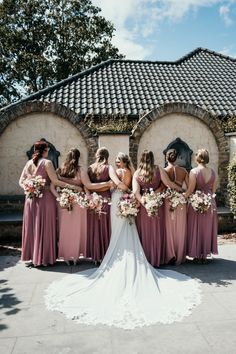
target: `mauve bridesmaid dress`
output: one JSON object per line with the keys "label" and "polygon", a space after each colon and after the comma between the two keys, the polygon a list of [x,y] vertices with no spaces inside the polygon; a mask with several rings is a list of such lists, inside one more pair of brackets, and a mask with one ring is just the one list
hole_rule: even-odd
{"label": "mauve bridesmaid dress", "polygon": [[[162,263],[164,242],[165,235],[164,222],[164,205],[161,206],[158,211],[158,215],[154,217],[149,217],[146,210],[141,204],[139,212],[137,216],[137,227],[141,243],[145,254],[148,261],[154,266],[158,267]],[[137,175],[136,179],[140,187],[141,196],[145,191],[151,188],[155,190],[159,187],[161,182],[160,171],[157,166],[154,173],[154,177],[152,182],[146,182],[142,181],[141,177]]]}
{"label": "mauve bridesmaid dress", "polygon": [[[103,207],[101,215],[96,214],[92,211],[88,210],[87,219],[88,228],[87,237],[87,254],[86,256],[96,262],[102,260],[108,248],[110,240],[111,233],[110,212],[110,206],[106,203]],[[109,173],[109,165],[104,165],[99,177],[96,177],[89,172],[88,172],[91,182],[94,183],[105,182],[110,180]],[[111,198],[111,194],[110,190],[100,192],[95,192],[105,198]]]}
{"label": "mauve bridesmaid dress", "polygon": [[[73,260],[75,263],[79,258],[81,256],[86,256],[87,238],[87,211],[85,208],[81,208],[78,204],[75,204],[70,212],[66,209],[61,208],[60,206],[58,207],[59,213],[59,233],[58,254],[58,258],[62,258],[66,261]],[[82,183],[78,172],[77,178],[70,178],[60,177],[60,180],[70,184],[82,187]]]}
{"label": "mauve bridesmaid dress", "polygon": [[54,264],[56,260],[56,205],[55,198],[49,189],[50,185],[50,180],[46,171],[45,166],[46,158],[39,161],[35,175],[39,175],[46,180],[46,183],[42,198],[25,199],[23,220],[22,235],[22,252],[21,259],[24,261],[31,261],[36,266]]}
{"label": "mauve bridesmaid dress", "polygon": [[[207,256],[211,254],[218,254],[217,243],[217,210],[216,206],[215,199],[212,200],[212,205],[207,212],[202,214],[195,211],[189,203],[188,211],[187,234],[187,255],[194,258],[202,259],[206,259]],[[212,194],[212,190],[214,182],[216,177],[215,172],[211,169],[211,176],[209,181],[205,182],[201,169],[196,168],[191,171],[195,174],[196,180],[196,190],[200,190],[207,194],[208,193]]]}
{"label": "mauve bridesmaid dress", "polygon": [[[168,199],[165,199],[164,203],[165,209],[165,227],[166,231],[165,244],[165,250],[164,263],[168,264],[172,260],[174,260],[176,265],[178,265],[184,262],[186,257],[187,225],[187,209],[186,204],[180,205],[173,211],[170,210],[170,203]],[[182,184],[177,181],[176,178],[175,167],[174,170],[174,180],[170,174],[168,174],[170,179],[182,188]]]}

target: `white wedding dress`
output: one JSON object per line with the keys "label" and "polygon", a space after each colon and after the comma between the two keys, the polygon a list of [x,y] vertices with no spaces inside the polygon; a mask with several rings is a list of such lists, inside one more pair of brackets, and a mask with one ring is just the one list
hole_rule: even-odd
{"label": "white wedding dress", "polygon": [[197,281],[183,274],[168,270],[156,270],[147,261],[140,243],[135,223],[130,225],[128,220],[116,216],[117,204],[122,192],[114,191],[112,195],[111,217],[112,229],[112,234],[109,247],[104,259],[99,268],[84,271],[69,275],[58,281],[53,282],[46,291],[45,297],[46,305],[49,310],[56,310],[65,314],[67,318],[73,319],[80,323],[90,325],[102,324],[127,329],[160,323],[170,323],[181,320],[191,313],[191,309],[200,303],[201,299],[200,285]]}

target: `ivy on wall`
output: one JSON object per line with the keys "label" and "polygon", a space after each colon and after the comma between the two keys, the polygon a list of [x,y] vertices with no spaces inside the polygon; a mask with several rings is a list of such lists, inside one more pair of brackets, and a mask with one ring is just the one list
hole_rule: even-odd
{"label": "ivy on wall", "polygon": [[127,116],[121,115],[117,115],[115,116],[111,115],[107,116],[105,115],[97,117],[91,114],[88,114],[85,118],[85,122],[94,132],[101,133],[131,133],[132,130],[134,126],[137,122],[137,118],[133,119],[127,118]]}
{"label": "ivy on wall", "polygon": [[236,154],[230,163],[228,169],[228,186],[229,200],[230,208],[233,214],[235,219],[236,219]]}
{"label": "ivy on wall", "polygon": [[236,130],[236,117],[231,117],[229,118],[225,121],[222,122],[222,126],[225,133],[235,132]]}

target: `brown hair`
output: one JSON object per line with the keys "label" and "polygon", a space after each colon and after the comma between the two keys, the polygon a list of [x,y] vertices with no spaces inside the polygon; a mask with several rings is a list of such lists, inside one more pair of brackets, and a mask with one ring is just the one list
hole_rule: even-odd
{"label": "brown hair", "polygon": [[88,170],[93,176],[98,177],[99,177],[100,173],[102,169],[102,166],[108,163],[109,154],[108,150],[104,147],[102,147],[98,149],[95,155],[96,160],[94,164],[90,166]]}
{"label": "brown hair", "polygon": [[174,149],[169,149],[166,154],[166,160],[171,163],[175,162],[177,158],[177,151]]}
{"label": "brown hair", "polygon": [[196,156],[196,160],[198,163],[202,163],[205,164],[209,163],[209,154],[208,150],[204,149],[200,149],[198,150],[197,151]]}
{"label": "brown hair", "polygon": [[77,173],[79,168],[79,164],[80,152],[77,148],[72,148],[67,154],[65,161],[62,165],[58,170],[58,174],[62,177],[73,178],[75,177]]}
{"label": "brown hair", "polygon": [[142,180],[146,182],[150,182],[153,180],[155,164],[154,166],[154,157],[153,152],[148,150],[144,150],[141,156],[140,162],[139,165],[139,175],[141,176]]}
{"label": "brown hair", "polygon": [[125,165],[125,167],[131,171],[131,172],[133,176],[134,170],[134,169],[131,161],[129,156],[126,154],[122,152],[119,152],[116,159],[122,161]]}
{"label": "brown hair", "polygon": [[33,152],[32,158],[34,165],[37,166],[39,160],[43,155],[44,151],[47,150],[48,146],[48,145],[45,141],[41,140],[39,141],[37,141],[34,145],[34,154]]}

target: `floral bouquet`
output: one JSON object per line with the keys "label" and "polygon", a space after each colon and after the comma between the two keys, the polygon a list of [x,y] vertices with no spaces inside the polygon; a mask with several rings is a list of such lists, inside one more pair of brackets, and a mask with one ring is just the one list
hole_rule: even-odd
{"label": "floral bouquet", "polygon": [[41,177],[43,176],[38,175],[37,176],[31,177],[25,180],[24,183],[24,192],[27,198],[32,199],[33,197],[42,198],[43,194],[43,190],[46,182],[46,180]]}
{"label": "floral bouquet", "polygon": [[[110,203],[110,200],[107,198],[105,198],[95,192],[94,192],[91,194],[86,196],[84,200],[85,205],[87,205],[87,208],[91,210],[100,215],[103,213],[106,214],[106,212],[102,211],[103,206]],[[88,202],[87,200],[88,198]]]}
{"label": "floral bouquet", "polygon": [[59,192],[59,196],[57,199],[61,208],[66,209],[70,212],[73,208],[73,204],[76,204],[78,199],[78,194],[68,188],[62,188],[58,187],[57,190],[58,194]]}
{"label": "floral bouquet", "polygon": [[162,193],[155,193],[153,189],[151,188],[150,187],[149,191],[145,192],[142,196],[141,200],[142,202],[145,206],[147,213],[149,217],[153,217],[158,215],[158,210],[159,208],[163,203],[164,194]]}
{"label": "floral bouquet", "polygon": [[133,193],[130,194],[126,193],[122,195],[117,205],[118,209],[117,212],[117,216],[118,216],[129,219],[129,223],[132,224],[135,216],[136,217],[138,213],[137,201]]}
{"label": "floral bouquet", "polygon": [[213,195],[209,193],[207,194],[199,190],[196,190],[195,193],[190,196],[189,201],[189,202],[195,211],[202,214],[207,212],[211,206],[212,204],[212,199],[214,198],[215,194],[213,194]]}
{"label": "floral bouquet", "polygon": [[174,211],[178,206],[181,206],[187,203],[187,201],[183,194],[175,190],[168,187],[164,195],[165,198],[167,198],[170,204],[170,211]]}

